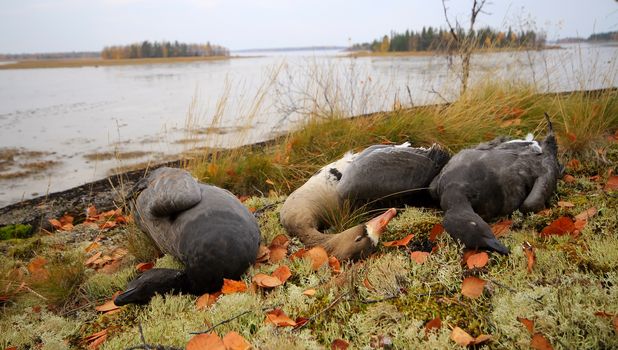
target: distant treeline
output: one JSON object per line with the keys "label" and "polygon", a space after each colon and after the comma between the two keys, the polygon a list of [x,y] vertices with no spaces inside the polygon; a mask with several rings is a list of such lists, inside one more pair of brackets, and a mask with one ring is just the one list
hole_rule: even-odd
{"label": "distant treeline", "polygon": [[101,53],[102,59],[122,59],[145,58],[180,57],[213,56],[229,56],[229,50],[225,47],[208,43],[204,44],[194,44],[180,43],[176,41],[172,43],[167,41],[155,42],[143,41],[145,42],[127,45],[109,46],[104,48]]}
{"label": "distant treeline", "polygon": [[612,31],[610,32],[598,33],[590,35],[588,38],[573,37],[563,38],[556,41],[559,43],[579,43],[584,42],[607,41],[618,41],[618,31]]}
{"label": "distant treeline", "polygon": [[[356,44],[352,46],[351,50],[369,50],[375,52],[431,51],[442,51],[455,50],[459,49],[459,44],[454,39],[450,31],[442,28],[423,27],[421,31],[415,31],[407,30],[403,33],[391,32],[390,36],[385,35],[381,40],[377,39],[370,43]],[[467,33],[463,29],[459,29],[455,34],[464,40],[459,41],[471,44],[477,48],[507,48],[514,47],[541,48],[545,46],[546,41],[546,37],[544,33],[538,33],[532,30],[516,32],[510,28],[505,32],[486,27],[478,30],[473,30]]]}
{"label": "distant treeline", "polygon": [[59,52],[55,53],[34,53],[26,54],[28,53],[20,54],[0,54],[0,60],[13,60],[36,59],[55,59],[78,58],[96,58],[100,56],[100,52]]}

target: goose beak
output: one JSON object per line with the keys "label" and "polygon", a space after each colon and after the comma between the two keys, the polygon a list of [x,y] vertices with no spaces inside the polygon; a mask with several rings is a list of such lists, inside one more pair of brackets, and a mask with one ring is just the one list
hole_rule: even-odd
{"label": "goose beak", "polygon": [[397,212],[395,208],[390,208],[384,213],[379,216],[374,218],[370,220],[366,223],[367,231],[368,235],[375,245],[379,240],[381,235],[390,221],[396,214]]}

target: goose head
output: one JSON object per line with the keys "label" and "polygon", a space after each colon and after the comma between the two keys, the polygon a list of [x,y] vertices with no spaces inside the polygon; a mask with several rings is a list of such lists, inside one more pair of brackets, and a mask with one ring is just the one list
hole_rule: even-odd
{"label": "goose head", "polygon": [[362,224],[353,227],[338,234],[336,234],[322,244],[327,251],[341,260],[352,259],[360,259],[366,257],[375,250],[379,242],[381,236],[391,219],[395,216],[397,212],[395,208],[390,208],[384,213]]}
{"label": "goose head", "polygon": [[178,292],[186,291],[186,276],[184,272],[175,269],[159,268],[146,271],[130,282],[124,292],[117,296],[114,302],[117,306],[120,306],[132,303],[139,304],[143,304],[148,303],[155,294],[165,294],[173,291]]}
{"label": "goose head", "polygon": [[444,214],[443,224],[446,231],[454,238],[458,240],[468,248],[492,250],[505,255],[509,253],[509,249],[500,242],[494,235],[489,225],[477,214],[471,210],[465,210],[459,209],[449,209]]}

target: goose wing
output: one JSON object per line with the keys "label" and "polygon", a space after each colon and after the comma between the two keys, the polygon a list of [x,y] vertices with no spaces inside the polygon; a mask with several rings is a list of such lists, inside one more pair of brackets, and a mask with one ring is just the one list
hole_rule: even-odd
{"label": "goose wing", "polygon": [[198,182],[185,170],[172,168],[160,168],[151,174],[150,182],[145,190],[140,194],[138,203],[145,207],[140,210],[145,210],[155,217],[163,217],[170,216],[188,209],[200,202],[201,198],[201,194]]}

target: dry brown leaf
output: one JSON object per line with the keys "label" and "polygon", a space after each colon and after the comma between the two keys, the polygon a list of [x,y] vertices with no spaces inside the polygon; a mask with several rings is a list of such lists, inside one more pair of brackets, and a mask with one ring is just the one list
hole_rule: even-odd
{"label": "dry brown leaf", "polygon": [[551,344],[545,336],[540,333],[535,333],[532,337],[530,344],[531,349],[542,350],[553,350],[553,348]]}
{"label": "dry brown leaf", "polygon": [[459,327],[455,327],[452,331],[450,337],[451,341],[452,340],[459,345],[464,346],[466,346],[471,345],[475,338],[470,335],[462,329]]}
{"label": "dry brown leaf", "polygon": [[614,327],[615,333],[617,333],[618,335],[618,316],[614,316],[612,320],[613,325]]}
{"label": "dry brown leaf", "polygon": [[566,163],[566,167],[572,169],[579,169],[581,165],[580,161],[577,159],[571,159]]}
{"label": "dry brown leaf", "polygon": [[277,263],[281,261],[286,258],[287,252],[287,248],[280,246],[272,246],[272,248],[270,248],[270,253],[269,258],[268,260],[272,263]]}
{"label": "dry brown leaf", "polygon": [[414,236],[414,234],[410,234],[405,237],[398,240],[386,242],[383,243],[383,245],[387,247],[396,246],[407,246]]}
{"label": "dry brown leaf", "polygon": [[604,191],[608,192],[617,190],[618,188],[618,176],[610,176],[607,181],[604,187]]}
{"label": "dry brown leaf", "polygon": [[530,243],[526,241],[522,245],[522,247],[527,259],[527,269],[528,273],[531,273],[534,265],[536,261],[536,256],[534,248]]}
{"label": "dry brown leaf", "polygon": [[283,284],[279,278],[272,276],[267,275],[262,273],[257,273],[252,279],[253,282],[258,286],[264,288],[273,288],[279,286]]}
{"label": "dry brown leaf", "polygon": [[120,269],[122,262],[121,260],[113,260],[109,263],[104,265],[104,266],[97,270],[98,271],[102,273],[108,274],[112,274],[116,272]]}
{"label": "dry brown leaf", "polygon": [[231,331],[225,335],[222,340],[225,346],[226,350],[247,350],[252,348],[251,344],[243,337],[238,333],[234,331]]}
{"label": "dry brown leaf", "polygon": [[311,297],[313,296],[318,292],[314,289],[308,289],[306,290],[301,294]]}
{"label": "dry brown leaf", "polygon": [[375,288],[366,277],[363,281],[363,285],[369,290],[375,290]]}
{"label": "dry brown leaf", "polygon": [[154,262],[147,262],[145,263],[140,263],[136,265],[136,269],[139,271],[143,272],[152,269],[154,266]]}
{"label": "dry brown leaf", "polygon": [[331,346],[331,350],[345,350],[349,347],[349,343],[346,341],[342,339],[336,339],[332,341]]}
{"label": "dry brown leaf", "polygon": [[419,251],[415,251],[411,253],[411,259],[417,263],[419,264],[423,264],[428,258],[430,254],[429,252]]}
{"label": "dry brown leaf", "polygon": [[110,311],[116,310],[120,308],[119,306],[115,305],[114,300],[116,296],[120,294],[120,292],[116,292],[112,297],[111,299],[106,301],[104,304],[96,306],[94,310],[101,312],[106,313]]}
{"label": "dry brown leaf", "polygon": [[227,279],[224,279],[224,282],[221,291],[222,294],[231,294],[241,292],[243,292],[247,290],[247,286],[244,282]]}
{"label": "dry brown leaf", "polygon": [[465,296],[471,298],[477,298],[481,296],[484,290],[485,284],[488,283],[484,280],[473,276],[469,276],[471,277],[467,277],[463,280],[461,293]]}
{"label": "dry brown leaf", "polygon": [[481,268],[485,266],[488,262],[489,258],[488,254],[485,252],[481,252],[479,253],[473,254],[469,256],[466,262],[469,269],[477,268]]}
{"label": "dry brown leaf", "polygon": [[270,257],[270,249],[264,245],[260,245],[258,251],[255,262],[256,264],[268,262]]}
{"label": "dry brown leaf", "polygon": [[567,183],[574,183],[576,180],[574,176],[567,174],[565,175],[564,175],[562,180]]}
{"label": "dry brown leaf", "polygon": [[47,263],[46,259],[40,256],[37,256],[31,260],[27,266],[27,268],[30,274],[32,279],[38,281],[43,281],[48,279],[50,275],[49,271],[44,267]]}
{"label": "dry brown leaf", "polygon": [[596,207],[591,207],[587,209],[576,215],[574,218],[577,221],[581,221],[588,220],[596,215],[598,211]]}
{"label": "dry brown leaf", "polygon": [[91,205],[87,208],[86,212],[87,218],[89,218],[97,215],[97,210],[95,205]]}
{"label": "dry brown leaf", "polygon": [[517,320],[523,324],[530,334],[533,334],[534,332],[534,325],[536,323],[532,320],[525,318],[521,317],[517,317]]}
{"label": "dry brown leaf", "polygon": [[425,334],[426,334],[431,331],[440,329],[442,326],[442,322],[439,316],[429,321],[425,324]]}
{"label": "dry brown leaf", "polygon": [[513,222],[512,220],[503,220],[496,223],[491,226],[492,231],[496,237],[500,237],[506,235],[508,232]]}
{"label": "dry brown leaf", "polygon": [[200,296],[196,301],[196,309],[199,310],[205,309],[212,305],[216,302],[217,298],[222,294],[220,292],[216,292],[216,293],[209,294],[211,293],[206,293]]}
{"label": "dry brown leaf", "polygon": [[491,335],[482,334],[475,338],[470,335],[462,329],[458,327],[456,327],[452,330],[450,338],[454,341],[459,345],[463,346],[478,345],[486,342],[491,340]]}
{"label": "dry brown leaf", "polygon": [[565,201],[558,201],[557,204],[559,207],[568,208],[573,207],[576,205],[571,202]]}
{"label": "dry brown leaf", "polygon": [[328,262],[328,255],[324,248],[317,246],[307,250],[303,257],[307,257],[311,260],[312,264],[312,269],[316,271],[322,266]]}
{"label": "dry brown leaf", "polygon": [[209,333],[199,334],[190,339],[186,346],[186,350],[226,350],[225,343],[224,345],[223,341],[215,332]]}
{"label": "dry brown leaf", "polygon": [[85,252],[89,252],[100,247],[100,243],[96,241],[94,241],[85,248]]}
{"label": "dry brown leaf", "polygon": [[273,271],[272,275],[280,280],[283,285],[292,275],[291,271],[288,266],[284,265],[280,265],[275,271]]}
{"label": "dry brown leaf", "polygon": [[103,329],[103,330],[95,333],[83,339],[87,343],[88,349],[93,350],[97,350],[100,345],[106,341],[108,331],[107,329]]}
{"label": "dry brown leaf", "polygon": [[329,265],[333,272],[337,274],[341,272],[341,265],[339,261],[335,256],[331,256],[328,261]]}
{"label": "dry brown leaf", "polygon": [[541,231],[540,235],[546,237],[550,235],[562,235],[571,234],[575,229],[574,222],[569,217],[563,216],[553,221],[550,225],[546,227]]}
{"label": "dry brown leaf", "polygon": [[270,311],[266,313],[266,322],[274,324],[279,327],[296,326],[296,322],[287,316],[279,307],[275,309]]}
{"label": "dry brown leaf", "polygon": [[438,223],[437,222],[432,228],[430,232],[428,240],[432,242],[435,242],[438,236],[444,232],[444,229],[442,225]]}
{"label": "dry brown leaf", "polygon": [[280,234],[273,238],[273,239],[271,242],[270,246],[280,246],[286,248],[288,247],[289,243],[289,239],[286,235],[282,234]]}

